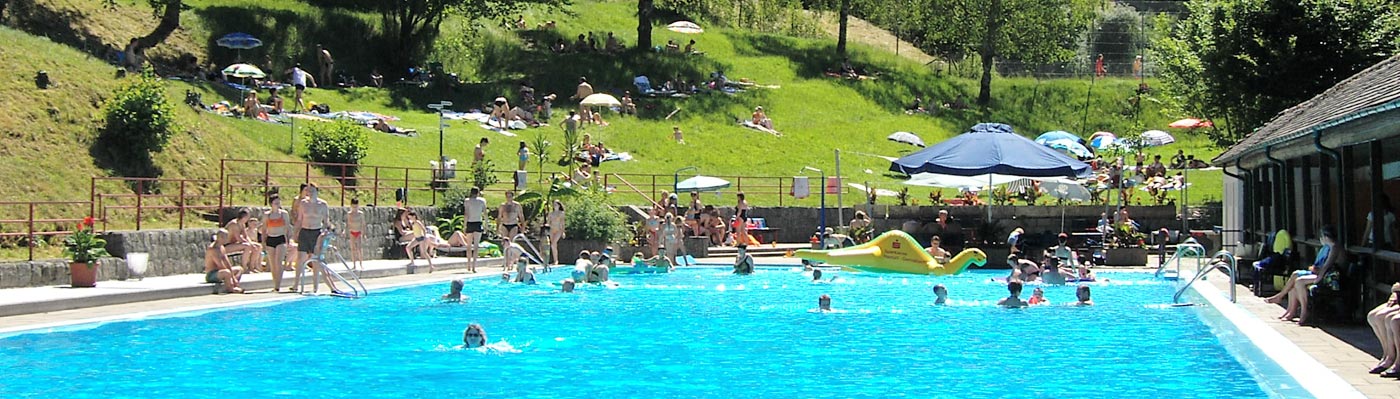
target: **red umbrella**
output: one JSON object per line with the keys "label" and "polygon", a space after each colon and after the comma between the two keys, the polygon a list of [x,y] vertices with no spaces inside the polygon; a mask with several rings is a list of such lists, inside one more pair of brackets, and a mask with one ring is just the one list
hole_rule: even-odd
{"label": "red umbrella", "polygon": [[1207,127],[1212,127],[1213,123],[1208,120],[1203,121],[1203,120],[1192,118],[1186,118],[1171,123],[1167,126],[1174,128],[1180,128],[1187,129]]}

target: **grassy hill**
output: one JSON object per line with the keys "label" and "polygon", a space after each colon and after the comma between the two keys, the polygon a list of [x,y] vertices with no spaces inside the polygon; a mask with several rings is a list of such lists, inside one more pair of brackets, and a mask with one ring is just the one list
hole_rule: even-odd
{"label": "grassy hill", "polygon": [[[696,39],[704,57],[637,51],[616,55],[548,53],[543,44],[589,32],[615,32],[625,44],[635,43],[634,1],[578,1],[567,10],[526,12],[527,21],[558,20],[558,30],[517,32],[487,27],[469,34],[466,21],[448,20],[433,57],[472,82],[457,88],[311,89],[308,98],[337,110],[375,111],[403,118],[396,125],[419,130],[417,138],[373,133],[371,153],[364,164],[423,167],[437,155],[437,118],[425,105],[451,99],[463,111],[502,95],[513,99],[517,81],[528,78],[540,93],[572,94],[578,76],[587,76],[597,90],[621,95],[638,73],[658,79],[678,75],[694,80],[720,69],[732,79],[747,78],[776,89],[755,89],[736,95],[712,94],[683,99],[639,99],[639,117],[609,116],[609,127],[589,126],[586,131],[615,150],[631,152],[638,161],[604,164],[605,173],[669,173],[684,166],[699,166],[704,174],[791,176],[807,165],[833,171],[832,149],[843,149],[842,171],[883,188],[900,188],[897,180],[883,174],[889,163],[854,152],[898,156],[915,148],[883,139],[894,131],[917,132],[927,143],[936,143],[982,121],[1006,122],[1028,137],[1048,130],[1136,132],[1159,127],[1183,115],[1171,115],[1151,96],[1144,97],[1140,111],[1133,115],[1127,101],[1138,82],[1125,79],[1104,79],[1092,84],[1085,80],[996,79],[993,88],[994,103],[986,110],[946,111],[932,117],[904,115],[901,108],[917,94],[932,102],[975,97],[975,81],[937,75],[919,63],[858,43],[852,46],[854,63],[881,73],[876,80],[853,81],[827,78],[821,73],[838,65],[831,39],[811,40],[709,27],[704,34],[687,36],[657,29],[654,41]],[[87,176],[108,174],[101,160],[87,156],[96,125],[97,107],[116,85],[111,67],[90,55],[142,32],[155,21],[141,1],[106,11],[94,0],[23,0],[32,15],[65,17],[67,28],[20,22],[15,3],[5,21],[34,33],[44,29],[66,46],[6,29],[1,37],[19,45],[0,61],[10,71],[24,71],[4,82],[0,103],[6,107],[0,177],[14,182],[43,181],[0,188],[0,199],[55,199],[87,194]],[[377,29],[377,16],[340,8],[321,8],[305,1],[191,0],[180,29],[167,44],[153,49],[154,58],[171,58],[187,52],[225,65],[234,61],[237,53],[212,45],[217,36],[235,30],[253,33],[268,44],[237,55],[249,61],[268,60],[279,70],[292,60],[309,64],[313,43],[323,43],[338,56],[337,67],[363,76],[377,55],[365,42]],[[296,159],[305,149],[287,155],[288,127],[183,111],[179,117],[186,131],[157,162],[167,177],[216,177],[219,158]],[[563,141],[557,126],[519,132],[520,138],[509,138],[469,124],[454,123],[445,131],[446,155],[469,160],[472,145],[483,136],[494,140],[488,156],[499,166],[513,165],[515,143],[541,133],[557,144]],[[734,118],[745,118],[761,104],[784,135],[776,137],[734,126]],[[1176,131],[1179,143],[1147,152],[1170,154],[1180,148],[1208,159],[1215,151],[1204,138]],[[235,101],[238,92],[224,88],[173,82],[168,86],[174,100],[186,90],[201,91],[207,103],[220,97]],[[1219,172],[1196,173],[1195,201],[1219,197]],[[61,85],[48,91],[36,91],[25,73],[46,68]],[[685,130],[686,145],[674,144],[669,133],[673,124]],[[560,98],[553,126],[571,106]],[[914,198],[925,196],[927,189],[914,189]],[[545,170],[563,170],[548,163]],[[679,107],[674,118],[663,118]]]}

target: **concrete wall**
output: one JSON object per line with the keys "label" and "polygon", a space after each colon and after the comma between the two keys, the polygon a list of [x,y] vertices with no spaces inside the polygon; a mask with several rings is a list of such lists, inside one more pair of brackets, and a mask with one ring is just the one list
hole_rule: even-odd
{"label": "concrete wall", "polygon": [[[101,259],[97,280],[122,280],[135,277],[123,258],[129,253],[142,252],[150,254],[148,265],[142,276],[149,277],[203,272],[203,249],[207,246],[217,229],[206,229],[121,231],[108,232],[103,235],[108,242],[107,250],[114,257]],[[35,260],[37,261],[0,262],[0,288],[64,285],[69,283],[68,261],[64,260]],[[385,257],[392,245],[391,224],[396,209],[380,207],[364,207],[367,224],[363,242],[365,259],[380,259]],[[342,231],[335,246],[348,248],[344,231],[346,208],[332,207],[331,218]],[[415,211],[426,221],[436,221],[436,207],[414,207]],[[235,215],[238,208],[224,209],[225,220]]]}

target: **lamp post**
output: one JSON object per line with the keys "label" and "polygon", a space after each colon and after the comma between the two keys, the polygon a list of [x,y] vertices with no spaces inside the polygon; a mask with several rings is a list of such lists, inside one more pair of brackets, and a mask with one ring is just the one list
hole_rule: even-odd
{"label": "lamp post", "polygon": [[439,115],[439,170],[445,169],[446,160],[444,156],[444,128],[448,126],[443,121],[443,112],[453,105],[453,103],[449,101],[440,101],[439,103],[426,105],[427,107],[436,111]]}
{"label": "lamp post", "polygon": [[826,218],[825,197],[825,185],[826,177],[823,170],[808,166],[804,166],[804,171],[814,171],[820,173],[820,181],[821,193],[820,197],[821,209],[819,215],[819,222],[818,235],[820,239],[825,239]]}

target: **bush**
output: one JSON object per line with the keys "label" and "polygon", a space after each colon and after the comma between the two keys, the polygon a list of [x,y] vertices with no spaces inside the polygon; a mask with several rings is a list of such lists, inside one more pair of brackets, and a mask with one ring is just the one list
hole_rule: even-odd
{"label": "bush", "polygon": [[328,163],[355,164],[368,155],[368,130],[362,126],[346,121],[332,123],[313,124],[304,134],[309,159],[314,162]]}
{"label": "bush", "polygon": [[484,159],[482,161],[474,163],[472,167],[471,176],[473,186],[483,189],[496,183],[500,180],[494,173],[494,165],[490,160]]}
{"label": "bush", "polygon": [[112,98],[105,103],[103,111],[105,122],[101,134],[102,139],[123,155],[146,158],[153,152],[161,152],[169,142],[177,129],[175,119],[173,105],[166,100],[160,80],[148,69],[135,80],[117,89]]}
{"label": "bush", "polygon": [[611,205],[605,193],[598,191],[591,191],[570,201],[566,207],[566,234],[568,238],[580,240],[597,240],[607,242],[618,242],[629,238],[625,217]]}
{"label": "bush", "polygon": [[465,188],[450,188],[443,194],[442,201],[437,210],[437,217],[440,219],[451,219],[457,216],[463,216],[465,199],[470,196],[470,190]]}

